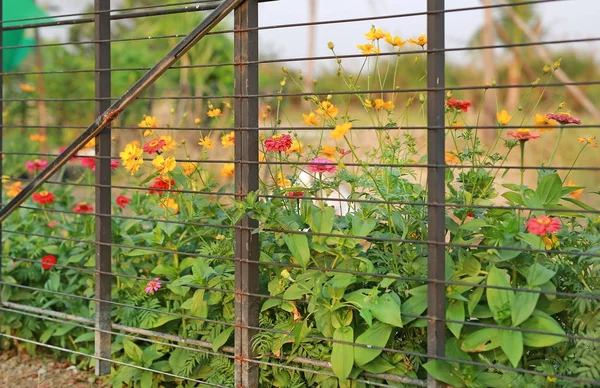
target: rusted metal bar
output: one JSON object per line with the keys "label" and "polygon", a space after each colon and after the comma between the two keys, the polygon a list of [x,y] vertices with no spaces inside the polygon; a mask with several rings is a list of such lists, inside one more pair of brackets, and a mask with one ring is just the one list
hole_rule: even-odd
{"label": "rusted metal bar", "polygon": [[[428,50],[427,57],[427,85],[429,89],[439,88],[439,90],[429,90],[427,100],[427,135],[428,163],[436,166],[428,168],[427,184],[428,188],[428,239],[434,243],[428,244],[428,279],[436,282],[428,282],[428,302],[427,315],[438,319],[429,320],[427,328],[428,346],[428,356],[432,359],[445,356],[445,327],[444,322],[439,320],[445,318],[445,310],[446,306],[444,285],[438,282],[445,280],[445,132],[445,57],[445,4],[444,0],[428,0],[427,5],[428,14],[427,19]],[[443,388],[445,384],[428,375],[428,387],[435,388]]]}
{"label": "rusted metal bar", "polygon": [[[236,137],[235,146],[235,192],[237,200],[242,200],[250,192],[258,190],[259,186],[258,164],[254,163],[258,161],[258,125],[258,97],[250,97],[258,94],[258,29],[258,0],[245,0],[234,12],[234,38],[235,84],[235,93],[238,97],[234,101]],[[247,362],[254,357],[252,350],[252,339],[256,331],[247,327],[258,327],[259,309],[259,298],[247,294],[257,294],[259,290],[259,241],[258,234],[253,234],[252,229],[257,228],[257,222],[246,216],[239,222],[240,229],[235,230],[235,288],[236,292],[235,305],[235,320],[236,324],[235,335],[235,387],[258,388],[258,363]]]}
{"label": "rusted metal bar", "polygon": [[[95,327],[100,330],[95,332],[95,355],[97,356],[95,370],[96,375],[100,376],[110,374],[111,364],[104,359],[111,359],[111,335],[106,331],[110,329],[111,321],[111,305],[103,301],[111,302],[111,290],[112,276],[108,275],[111,271],[112,250],[111,215],[111,168],[110,164],[111,148],[111,128],[107,126],[96,136],[95,155],[100,157],[96,159],[95,180],[96,185],[101,185],[95,187],[95,203],[96,207],[95,226],[95,238],[96,242],[95,253],[95,292],[97,300],[95,313]],[[95,65],[96,69],[109,69],[111,65],[111,28],[110,13],[104,11],[110,10],[110,0],[94,0],[95,18]],[[95,95],[98,99],[96,103],[95,114],[99,116],[110,107],[110,100],[105,98],[111,96],[111,72],[107,70],[95,72]]]}
{"label": "rusted metal bar", "polygon": [[4,207],[0,209],[0,222],[2,222],[38,188],[54,174],[94,137],[95,137],[105,128],[131,103],[144,91],[149,87],[184,54],[188,52],[191,48],[215,26],[245,0],[224,0],[221,4],[211,13],[191,32],[141,78],[123,95],[96,119],[85,131],[42,171],[15,197]]}

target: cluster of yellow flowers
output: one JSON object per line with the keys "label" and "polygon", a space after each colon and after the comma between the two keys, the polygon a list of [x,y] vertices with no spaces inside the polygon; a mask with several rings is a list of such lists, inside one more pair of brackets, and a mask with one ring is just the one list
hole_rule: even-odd
{"label": "cluster of yellow flowers", "polygon": [[[401,48],[408,42],[399,36],[394,36],[387,32],[383,32],[382,29],[378,29],[373,26],[365,35],[367,39],[370,43],[355,46],[365,55],[377,54],[380,53],[379,40],[383,40],[393,47]],[[417,38],[408,40],[409,43],[424,47],[427,43],[427,36],[422,34]],[[329,48],[333,48],[333,44],[330,44]]]}

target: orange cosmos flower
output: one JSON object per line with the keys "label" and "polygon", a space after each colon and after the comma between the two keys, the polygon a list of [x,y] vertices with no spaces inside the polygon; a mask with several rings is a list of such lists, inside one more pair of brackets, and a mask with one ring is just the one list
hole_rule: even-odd
{"label": "orange cosmos flower", "polygon": [[420,34],[417,39],[409,39],[409,43],[421,46],[422,47],[427,44],[427,38],[425,34]]}
{"label": "orange cosmos flower", "polygon": [[226,178],[230,178],[234,176],[235,170],[235,164],[233,163],[229,163],[225,164],[221,171],[221,176]]}
{"label": "orange cosmos flower", "polygon": [[322,146],[320,153],[320,155],[325,157],[330,160],[335,162],[336,160],[335,153],[336,155],[336,148],[325,144],[325,145]]}
{"label": "orange cosmos flower", "polygon": [[368,44],[360,45],[355,46],[360,50],[361,50],[362,54],[367,55],[374,54],[378,54],[380,51],[376,46],[370,43],[366,43]]}
{"label": "orange cosmos flower", "polygon": [[[577,200],[581,200],[581,194],[582,194],[584,189],[583,188],[581,189],[575,190],[568,194],[571,196],[571,197]],[[573,180],[569,180],[567,186],[568,187],[576,187],[576,185],[571,181]]]}
{"label": "orange cosmos flower", "polygon": [[20,83],[19,86],[22,91],[29,93],[33,92],[37,89],[36,88],[28,84]]}
{"label": "orange cosmos flower", "polygon": [[217,108],[213,109],[212,109],[207,112],[207,115],[212,118],[218,117],[222,116],[222,112],[221,109]]}
{"label": "orange cosmos flower", "polygon": [[233,131],[228,134],[223,135],[221,138],[221,142],[224,148],[226,148],[231,147],[235,145],[235,131],[234,133]]}
{"label": "orange cosmos flower", "polygon": [[338,112],[338,108],[332,103],[328,101],[325,101],[321,102],[320,107],[317,111],[317,113],[321,115],[325,115],[329,117],[334,118],[337,116]]}
{"label": "orange cosmos flower", "polygon": [[339,139],[343,138],[352,127],[352,123],[344,123],[341,125],[336,125],[335,129],[330,133],[330,138],[335,139]]}
{"label": "orange cosmos flower", "polygon": [[445,162],[448,164],[460,164],[460,159],[458,158],[456,150],[453,150],[455,151],[445,152]]}
{"label": "orange cosmos flower", "polygon": [[539,130],[543,132],[546,131],[550,131],[554,129],[553,127],[558,125],[558,123],[556,120],[547,118],[546,116],[540,114],[536,114],[535,123]]}
{"label": "orange cosmos flower", "polygon": [[365,33],[366,38],[371,41],[378,40],[383,38],[386,37],[386,33],[383,32],[382,29],[377,29],[373,26],[369,32]]}
{"label": "orange cosmos flower", "polygon": [[317,126],[320,124],[320,118],[317,116],[316,116],[314,112],[310,112],[308,115],[302,113],[304,122],[305,123],[308,125]]}
{"label": "orange cosmos flower", "polygon": [[590,138],[583,137],[579,137],[578,140],[578,142],[582,143],[586,143],[586,145],[589,145],[594,148],[598,148],[598,144],[596,141],[596,136],[594,136]]}

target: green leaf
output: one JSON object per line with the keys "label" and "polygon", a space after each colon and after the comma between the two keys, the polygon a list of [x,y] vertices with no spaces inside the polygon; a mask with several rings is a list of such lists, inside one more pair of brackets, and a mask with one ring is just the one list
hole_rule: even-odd
{"label": "green leaf", "polygon": [[135,248],[137,249],[132,249],[128,252],[124,254],[127,256],[140,256],[151,255],[155,255],[158,253],[157,252],[153,250],[141,249]]}
{"label": "green leaf", "polygon": [[[565,333],[557,322],[549,316],[546,317],[542,316],[534,316],[522,323],[521,328],[526,329],[564,335]],[[554,345],[560,342],[566,341],[566,337],[562,337],[543,334],[531,333],[523,333],[523,343],[527,346],[539,348],[540,347],[545,347]]]}
{"label": "green leaf", "polygon": [[377,357],[372,361],[366,364],[361,366],[361,370],[362,369],[370,373],[374,373],[378,374],[380,373],[384,373],[391,370],[396,367],[385,360],[381,357]]}
{"label": "green leaf", "polygon": [[468,335],[464,340],[461,345],[461,350],[469,353],[474,352],[483,352],[497,348],[501,345],[501,340],[499,330],[495,328],[487,328],[478,330]]}
{"label": "green leaf", "polygon": [[303,287],[302,289],[298,283],[294,283],[284,292],[283,297],[284,299],[289,300],[294,300],[301,299],[307,292]]}
{"label": "green leaf", "polygon": [[[45,343],[51,338],[55,331],[55,329],[56,328],[52,327],[45,330],[40,337],[39,340],[41,343]],[[96,334],[92,332],[91,334],[95,335]],[[74,341],[77,342],[77,341],[78,340]],[[88,334],[90,333],[85,333]]]}
{"label": "green leaf", "polygon": [[310,261],[310,252],[308,240],[307,236],[303,234],[292,234],[288,235],[285,235],[284,239],[291,253],[296,259],[301,266],[306,270]]}
{"label": "green leaf", "polygon": [[51,272],[49,275],[44,287],[49,290],[54,291],[58,291],[60,286],[60,275],[56,272]]}
{"label": "green leaf", "polygon": [[264,303],[261,308],[261,312],[263,312],[271,308],[276,307],[281,305],[282,301],[279,299],[267,299]]}
{"label": "green leaf", "polygon": [[[392,326],[379,322],[375,322],[372,326],[356,338],[355,344],[367,345],[379,347],[384,347],[388,341],[392,331]],[[354,347],[354,358],[357,365],[360,366],[368,363],[374,359],[383,351],[380,349],[361,347]]]}
{"label": "green leaf", "polygon": [[[486,295],[490,309],[495,316],[504,309],[509,309],[513,302],[514,296],[513,291],[491,288],[487,288]],[[506,270],[501,270],[491,265],[487,280],[487,286],[507,287],[511,287],[508,275]]]}
{"label": "green leaf", "polygon": [[222,331],[212,342],[212,351],[217,352],[219,348],[225,344],[228,340],[235,328],[236,327],[230,326]]}
{"label": "green leaf", "polygon": [[544,250],[545,249],[545,245],[541,237],[541,236],[529,233],[519,233],[517,237],[526,243],[531,246],[532,249],[540,250]]}
{"label": "green leaf", "polygon": [[363,219],[359,217],[354,216],[352,219],[352,235],[355,236],[365,237],[375,228],[377,224],[375,220],[371,219]]}
{"label": "green leaf", "polygon": [[[452,300],[448,305],[446,312],[446,319],[461,321],[465,321],[465,315],[464,302],[455,300]],[[447,322],[446,324],[448,328],[456,338],[459,338],[463,324],[456,323],[452,322]]]}
{"label": "green leaf", "polygon": [[562,188],[562,181],[558,174],[552,174],[543,178],[536,190],[537,197],[539,198],[542,204],[557,204],[561,198]]}
{"label": "green leaf", "polygon": [[403,326],[401,314],[400,298],[394,293],[386,293],[381,295],[368,306],[373,316],[381,322],[388,324],[392,326],[401,327]]}
{"label": "green leaf", "polygon": [[468,309],[469,315],[472,315],[474,310],[479,303],[483,295],[484,289],[483,287],[478,287],[469,294],[468,303]]}
{"label": "green leaf", "polygon": [[[312,217],[310,225],[313,232],[317,233],[326,234],[330,234],[332,231],[335,219],[335,207],[327,206],[322,209],[317,207],[312,207]],[[323,244],[328,237],[329,236],[313,236],[314,241],[319,244]]]}
{"label": "green leaf", "polygon": [[480,231],[480,229],[486,226],[488,226],[488,223],[483,219],[479,218],[475,218],[465,223],[461,226],[460,225],[459,229],[470,231]]}
{"label": "green leaf", "polygon": [[456,368],[449,363],[445,361],[441,360],[432,360],[423,365],[423,366],[431,376],[438,380],[457,388],[461,388],[465,387],[461,377]]}
{"label": "green leaf", "polygon": [[526,278],[527,278],[528,285],[533,286],[539,286],[547,282],[556,275],[556,272],[549,269],[545,267],[538,263],[536,263],[528,269]]}
{"label": "green leaf", "polygon": [[[354,350],[352,345],[339,343],[332,343],[331,364],[333,371],[340,381],[345,381],[351,373],[354,362]],[[354,341],[354,336],[353,329],[347,326],[336,328],[333,334],[333,339],[337,341],[352,342]]]}
{"label": "green leaf", "polygon": [[51,246],[47,246],[43,247],[43,249],[47,254],[58,255],[59,253],[59,246],[55,245],[49,245]]}
{"label": "green leaf", "polygon": [[501,330],[501,347],[503,351],[506,355],[513,366],[513,367],[517,367],[521,358],[523,354],[523,336],[521,332],[512,330]]}
{"label": "green leaf", "polygon": [[141,388],[152,388],[153,382],[153,372],[147,371],[143,371],[141,377],[140,382]]}
{"label": "green leaf", "polygon": [[79,335],[74,341],[74,343],[76,343],[94,341],[95,337],[95,332],[89,332]]}
{"label": "green leaf", "polygon": [[465,256],[462,262],[462,270],[468,275],[473,277],[478,275],[481,269],[481,263],[478,259],[471,255]]}
{"label": "green leaf", "polygon": [[[516,327],[529,318],[533,312],[537,304],[539,297],[540,293],[526,292],[519,292],[517,289],[515,297],[511,306],[512,327]],[[539,287],[529,287],[526,289],[535,290],[539,290]]]}
{"label": "green leaf", "polygon": [[124,339],[123,342],[125,354],[132,360],[137,362],[141,362],[142,358],[142,350],[133,342],[127,339]]}
{"label": "green leaf", "polygon": [[403,323],[406,324],[416,319],[412,316],[418,316],[422,314],[427,308],[427,293],[418,293],[411,297],[403,303],[402,307],[403,319]]}

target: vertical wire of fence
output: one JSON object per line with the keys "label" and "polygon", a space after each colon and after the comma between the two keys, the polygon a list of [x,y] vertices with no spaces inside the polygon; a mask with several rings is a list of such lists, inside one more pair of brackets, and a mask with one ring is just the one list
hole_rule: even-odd
{"label": "vertical wire of fence", "polygon": [[[0,73],[0,125],[3,180],[0,285],[0,349],[11,341],[33,350],[45,349],[74,363],[89,359],[98,376],[110,375],[110,383],[146,387],[184,384],[218,387],[562,386],[600,386],[598,203],[592,198],[598,167],[579,156],[595,150],[598,121],[592,102],[599,80],[580,78],[549,51],[556,45],[597,43],[595,36],[565,40],[542,38],[524,22],[525,8],[561,1],[488,2],[464,8],[448,8],[445,0],[426,0],[419,11],[357,17],[265,24],[258,20],[292,1],[243,0],[199,1],[112,8],[109,0],[96,0],[87,12],[2,22],[0,32],[71,25],[74,41],[0,46],[0,70],[7,51],[22,48],[94,55],[90,68],[70,67],[57,56],[43,68],[27,67]],[[303,36],[304,28],[355,26],[357,39],[368,39],[356,52],[328,41],[329,55],[288,56],[259,51],[261,37],[272,31]],[[526,76],[511,67],[496,80],[481,80],[479,67],[461,73],[445,58],[453,53],[479,52],[510,52]],[[485,12],[501,44],[489,39],[470,45],[450,47],[446,34],[452,15]],[[378,29],[386,20],[405,21],[422,19],[427,33],[411,39]],[[28,76],[40,76],[56,88],[75,79],[82,94],[54,97],[58,89],[45,88],[47,95],[37,95],[24,83]],[[62,152],[55,142],[24,144],[15,131],[40,131],[43,127],[49,140],[69,135]],[[34,121],[36,102],[47,102],[54,117],[43,125]],[[132,20],[152,21],[152,36],[142,29],[129,34]],[[514,108],[502,106],[513,90],[522,91]],[[561,101],[564,88],[575,101],[571,111]],[[524,58],[533,52],[544,60],[531,66]],[[417,83],[397,75],[414,71]],[[514,27],[520,40],[512,42],[508,29]],[[331,69],[315,70],[320,63],[331,63]],[[86,117],[74,125],[74,111]],[[590,181],[586,188],[571,181]]]}

